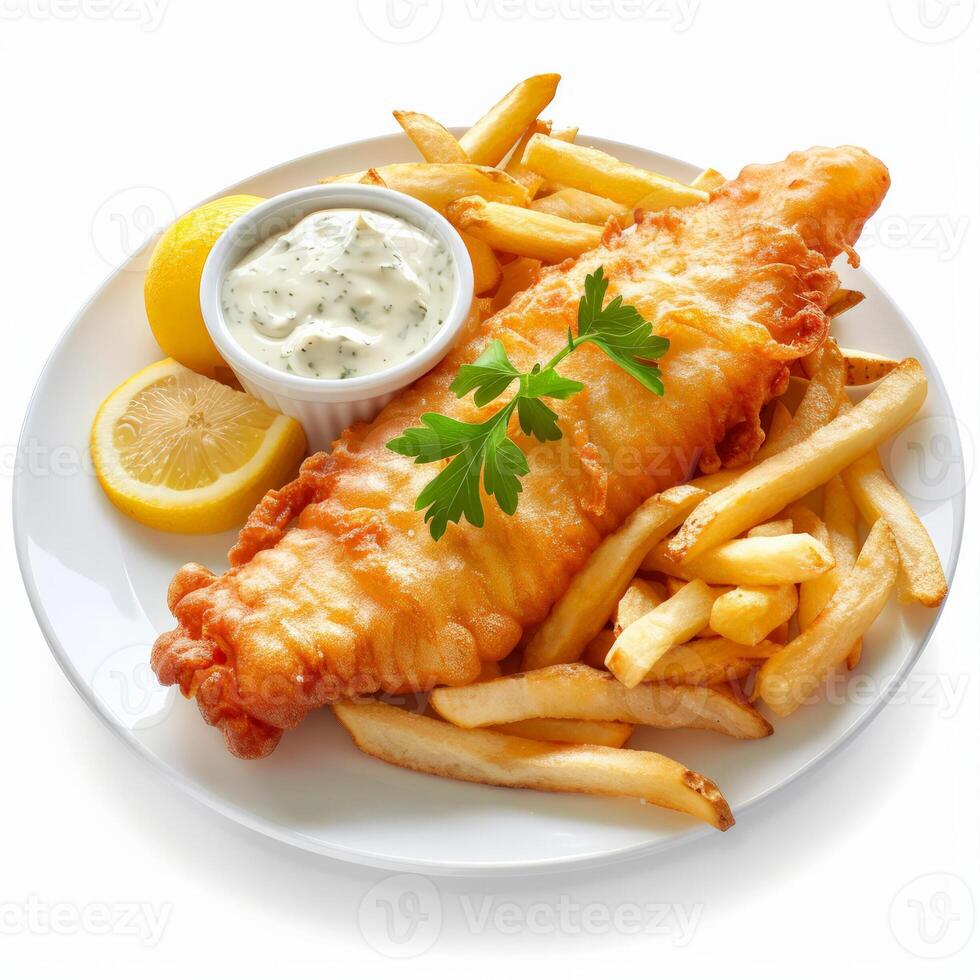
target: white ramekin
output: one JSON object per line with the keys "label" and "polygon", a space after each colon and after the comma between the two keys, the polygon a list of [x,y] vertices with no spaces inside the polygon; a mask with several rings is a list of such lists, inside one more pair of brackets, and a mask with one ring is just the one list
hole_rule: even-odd
{"label": "white ramekin", "polygon": [[[203,269],[200,298],[205,323],[213,342],[246,391],[282,413],[294,417],[304,426],[310,450],[327,449],[344,428],[356,421],[372,419],[392,397],[434,367],[453,346],[467,318],[473,295],[473,270],[462,239],[450,223],[429,206],[407,195],[377,186],[334,183],[302,188],[268,199],[235,221],[216,242]],[[236,342],[225,321],[220,300],[225,276],[252,248],[276,234],[282,234],[312,212],[331,208],[364,208],[378,211],[403,219],[435,237],[449,250],[454,272],[454,296],[442,328],[419,351],[401,363],[374,374],[344,380],[307,378],[276,370],[253,357]]]}

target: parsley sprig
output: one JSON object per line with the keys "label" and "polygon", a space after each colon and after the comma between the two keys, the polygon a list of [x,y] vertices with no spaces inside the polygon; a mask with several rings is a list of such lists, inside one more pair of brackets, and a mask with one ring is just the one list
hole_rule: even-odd
{"label": "parsley sprig", "polygon": [[484,489],[509,516],[515,513],[522,486],[520,478],[530,472],[525,454],[508,435],[508,428],[515,411],[521,431],[543,443],[562,439],[557,415],[542,399],[566,400],[584,388],[583,383],[561,376],[555,367],[582,344],[592,343],[649,390],[660,396],[664,390],[656,360],[668,351],[668,339],[652,334],[652,327],[633,306],[624,305],[621,296],[602,306],[609,283],[600,267],[585,279],[584,293],[578,306],[577,337],[569,327],[567,345],[545,364],[535,364],[530,372],[520,372],[511,362],[502,343],[494,339],[476,361],[462,366],[449,389],[460,398],[471,393],[478,408],[490,404],[517,382],[517,393],[483,422],[462,422],[434,412],[421,415],[421,426],[410,428],[386,445],[394,452],[415,459],[416,464],[452,460],[423,490],[415,502],[416,510],[427,509],[424,516],[434,540],[440,539],[450,522],[458,523],[462,517],[478,528],[484,525],[484,511],[480,492],[481,480]]}

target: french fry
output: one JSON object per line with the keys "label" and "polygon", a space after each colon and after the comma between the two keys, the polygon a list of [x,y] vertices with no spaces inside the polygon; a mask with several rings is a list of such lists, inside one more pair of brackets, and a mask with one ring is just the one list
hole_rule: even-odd
{"label": "french fry", "polygon": [[823,521],[828,533],[831,550],[835,557],[838,568],[845,572],[849,571],[856,561],[859,550],[857,523],[857,509],[847,490],[842,477],[836,476],[830,479],[824,488],[823,509]]}
{"label": "french fry", "polygon": [[693,580],[699,579],[712,585],[769,586],[799,583],[818,577],[834,566],[834,559],[828,548],[809,534],[795,533],[777,536],[760,535],[728,541],[687,562],[679,563],[670,557],[670,541],[662,542],[653,549],[640,566],[642,570]]}
{"label": "french fry", "polygon": [[422,113],[396,110],[392,113],[396,120],[418,149],[425,161],[431,163],[469,163],[469,159],[456,137],[444,126],[436,120]]}
{"label": "french fry", "polygon": [[[823,574],[800,583],[797,615],[800,629],[805,629],[826,605],[839,585],[841,575],[854,565],[853,559],[847,569],[838,568],[835,557],[833,566],[827,569]],[[795,532],[809,534],[829,551],[830,547],[829,533],[823,521],[809,508],[797,502],[789,506],[784,513],[790,514]]]}
{"label": "french fry", "polygon": [[753,646],[742,645],[723,637],[697,639],[673,648],[658,660],[647,676],[650,682],[707,686],[743,678],[779,649],[778,645],[765,640]]}
{"label": "french fry", "polygon": [[529,196],[533,199],[540,189],[544,181],[540,175],[535,173],[525,166],[522,161],[524,151],[531,138],[538,133],[548,135],[551,130],[551,123],[541,120],[535,120],[525,131],[519,140],[504,168],[505,172],[523,185],[528,191]]}
{"label": "french fry", "polygon": [[494,312],[498,312],[510,304],[514,296],[528,288],[536,282],[541,270],[542,264],[540,260],[527,258],[516,258],[502,267],[501,281],[493,298],[493,304]]}
{"label": "french fry", "polygon": [[501,669],[499,663],[495,661],[484,661],[481,665],[480,673],[475,683],[491,680],[501,676]]}
{"label": "french fry", "polygon": [[[546,179],[540,175],[537,175],[540,182],[535,197],[540,198],[549,196],[561,190],[566,189],[564,185],[556,181]],[[574,143],[578,134],[578,126],[573,126],[560,129],[552,129],[550,133],[543,134],[563,142]],[[523,153],[526,148],[526,144],[521,148],[523,160]]]}
{"label": "french fry", "polygon": [[741,476],[749,470],[752,466],[743,466],[727,469],[720,469],[715,472],[701,475],[690,480],[687,484],[710,494],[716,493],[732,484]]}
{"label": "french fry", "polygon": [[566,143],[544,135],[536,135],[529,141],[522,162],[533,171],[552,181],[612,199],[630,207],[638,206],[651,210],[658,210],[673,206],[682,207],[704,202],[709,198],[707,193],[663,176],[623,162],[597,149]]}
{"label": "french fry", "polygon": [[[857,509],[847,490],[840,475],[834,477],[825,485],[823,495],[823,521],[827,531],[830,548],[835,558],[837,573],[840,578],[846,575],[855,563],[860,549],[857,524],[858,516]],[[848,654],[847,665],[849,670],[854,670],[860,661],[863,642],[860,638]]]}
{"label": "french fry", "polygon": [[666,593],[663,587],[656,583],[635,577],[617,605],[614,620],[614,634],[617,635],[634,622],[654,609],[666,599]]}
{"label": "french fry", "polygon": [[[873,450],[849,465],[842,473],[844,483],[867,524],[872,524],[881,517],[887,520],[894,534],[901,559],[898,594],[902,603],[917,602],[928,607],[936,607],[941,604],[947,592],[947,580],[937,553],[927,531],[918,516],[882,469],[877,451]],[[886,384],[891,375],[881,383]],[[860,405],[849,414],[860,409]]]}
{"label": "french fry", "polygon": [[571,221],[520,207],[487,201],[480,196],[468,196],[453,202],[447,206],[447,217],[461,230],[485,242],[496,249],[548,262],[557,262],[569,257],[575,257],[597,246],[601,241],[602,229],[593,225]]}
{"label": "french fry", "polygon": [[708,624],[712,604],[718,594],[703,582],[694,580],[651,612],[634,622],[618,636],[605,661],[607,668],[629,689],[641,683],[654,665],[670,648],[691,639]]}
{"label": "french fry", "polygon": [[895,369],[899,362],[886,356],[873,354],[850,348],[842,348],[841,352],[845,360],[846,372],[846,385],[851,386],[860,386],[878,381]]}
{"label": "french fry", "polygon": [[618,722],[591,721],[576,719],[528,718],[528,719],[492,726],[491,730],[514,736],[548,742],[588,745],[597,745],[619,748],[623,747],[633,733],[634,726]]}
{"label": "french fry", "polygon": [[886,520],[879,520],[873,527],[852,570],[844,578],[828,604],[812,623],[796,638],[767,660],[760,670],[757,679],[757,692],[779,716],[787,716],[813,695],[828,673],[845,660],[854,644],[868,629],[883,609],[897,577],[899,561],[895,540]]}
{"label": "french fry", "polygon": [[490,166],[498,165],[521,135],[537,118],[554,97],[560,78],[559,74],[543,74],[530,77],[520,82],[460,138],[460,143],[468,158],[475,163]]}
{"label": "french fry", "polygon": [[566,187],[547,196],[536,199],[531,204],[531,209],[543,213],[551,214],[568,220],[604,226],[610,217],[616,217],[622,227],[626,227],[633,223],[633,209],[606,198],[579,189]]}
{"label": "french fry", "polygon": [[[665,579],[666,593],[667,597],[673,596],[688,584],[688,580],[683,578],[674,577],[667,575]],[[710,625],[707,625],[696,634],[696,638],[703,638],[716,637],[717,635],[710,627]],[[720,589],[716,591],[716,595],[720,595],[724,590]]]}
{"label": "french fry", "polygon": [[793,374],[789,377],[787,387],[780,400],[791,412],[796,412],[809,386],[809,378],[804,372],[802,358],[793,364],[793,369],[802,373]]}
{"label": "french fry", "polygon": [[830,319],[836,318],[857,305],[865,299],[865,295],[857,290],[839,288],[832,295],[825,312]]}
{"label": "french fry", "polygon": [[531,718],[571,718],[599,721],[616,721],[668,729],[689,728],[709,730],[740,738],[759,738],[771,734],[772,729],[759,714],[708,687],[646,683],[632,689],[626,687],[608,673],[580,664],[565,664],[469,686],[438,688],[432,692],[431,703],[443,718],[462,728],[486,727]]}
{"label": "french fry", "polygon": [[384,187],[388,186],[375,168],[369,168],[360,178],[359,183],[366,185],[370,185]]}
{"label": "french fry", "polygon": [[553,139],[569,143],[574,143],[577,137],[578,131],[578,126],[567,126],[559,129],[553,129],[549,135]]}
{"label": "french fry", "polygon": [[[486,200],[524,207],[530,202],[526,188],[502,171],[493,168],[464,164],[401,163],[377,167],[375,171],[388,187],[418,199],[439,211],[444,211],[450,202],[466,196],[478,195]],[[323,178],[319,183],[360,182],[366,171]]]}
{"label": "french fry", "polygon": [[[641,211],[659,211],[669,207],[688,207],[708,201],[709,196],[706,192],[677,181],[680,192],[668,186],[651,190],[634,203],[632,207]],[[665,201],[672,202],[679,197],[681,203],[664,203]],[[701,194],[705,194],[704,198],[694,197]],[[668,181],[672,178],[663,178]]]}
{"label": "french fry", "polygon": [[[563,142],[574,143],[577,137],[578,131],[577,125],[558,129],[553,129],[548,134],[552,138]],[[545,197],[564,189],[564,185],[552,180],[548,180],[538,175],[540,183],[535,197]],[[523,152],[526,148],[526,144],[521,149],[523,160]]]}
{"label": "french fry", "polygon": [[478,783],[549,791],[632,797],[688,814],[724,831],[735,823],[728,805],[713,782],[658,753],[594,746],[570,746],[532,740],[486,731],[463,730],[438,720],[404,711],[379,702],[335,704],[333,711],[361,751],[391,764],[421,772]]}
{"label": "french fry", "polygon": [[706,168],[692,181],[690,186],[710,193],[712,191],[726,183],[726,178],[720,173],[712,168]]}
{"label": "french fry", "polygon": [[620,529],[607,536],[572,580],[563,597],[556,603],[527,646],[523,664],[525,670],[576,660],[584,647],[608,622],[644,556],[655,543],[675,528],[704,496],[702,492],[681,485],[652,497],[638,507]]}
{"label": "french fry", "polygon": [[798,599],[797,589],[792,585],[741,587],[733,589],[718,597],[713,606],[709,622],[712,629],[723,638],[750,648],[762,642],[778,627],[790,619],[797,607]]}
{"label": "french fry", "polygon": [[502,269],[492,248],[485,242],[461,231],[461,237],[469,255],[473,269],[475,295],[482,296],[497,289],[502,279]]}
{"label": "french fry", "polygon": [[732,696],[741,703],[751,704],[751,700],[747,695],[742,681],[738,680],[729,680],[718,686],[719,690]]}
{"label": "french fry", "polygon": [[792,414],[787,407],[782,401],[775,401],[773,408],[772,416],[766,438],[767,441],[775,440],[781,437],[783,433],[787,430],[792,423]]}
{"label": "french fry", "polygon": [[493,314],[492,303],[492,299],[485,297],[476,299],[474,305],[477,315],[478,321],[481,323]]}
{"label": "french fry", "polygon": [[749,529],[746,533],[746,537],[776,537],[793,533],[793,521],[788,518],[784,519],[774,520],[761,524]]}
{"label": "french fry", "polygon": [[[917,361],[909,359],[902,362],[873,392],[851,411],[840,415],[796,445],[749,469],[728,486],[709,496],[696,507],[669,544],[668,555],[677,562],[688,561],[774,515],[789,503],[802,497],[863,456],[909,422],[924,402],[928,387],[925,375]],[[848,485],[860,508],[861,503]]]}
{"label": "french fry", "polygon": [[836,417],[844,389],[846,374],[844,359],[838,347],[832,340],[827,340],[811,362],[813,371],[805,393],[789,425],[777,437],[768,437],[756,457],[756,464],[800,442]]}
{"label": "french fry", "polygon": [[615,635],[612,629],[603,629],[587,644],[582,654],[582,662],[597,669],[605,670],[605,659],[615,640]]}
{"label": "french fry", "polygon": [[789,640],[791,623],[793,623],[793,616],[789,621],[781,624],[771,633],[767,639],[771,642],[781,647],[785,645]]}
{"label": "french fry", "polygon": [[[480,670],[478,676],[470,683],[481,683],[501,677],[502,671],[499,662],[493,661],[483,661],[480,666]],[[425,711],[429,717],[438,717],[438,716],[431,704],[427,704]]]}

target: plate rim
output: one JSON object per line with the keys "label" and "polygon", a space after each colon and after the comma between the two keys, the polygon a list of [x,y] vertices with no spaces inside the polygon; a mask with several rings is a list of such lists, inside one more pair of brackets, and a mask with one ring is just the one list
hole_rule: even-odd
{"label": "plate rim", "polygon": [[[202,807],[275,842],[335,860],[385,870],[450,877],[505,877],[563,873],[645,859],[667,850],[688,845],[715,832],[705,824],[657,841],[576,855],[512,861],[472,862],[403,858],[357,848],[328,845],[211,793],[157,756],[99,702],[79,674],[64,645],[56,638],[31,567],[22,510],[23,472],[17,470],[12,483],[11,506],[15,555],[31,608],[54,659],[78,695],[110,731],[116,734],[165,784],[175,786]],[[964,489],[951,498],[954,525],[947,574],[949,592],[911,651],[872,705],[845,731],[787,777],[733,808],[738,819],[815,771],[853,742],[882,712],[930,643],[953,587],[964,538],[966,505]],[[24,442],[45,378],[61,349],[107,286],[161,233],[157,229],[99,283],[63,329],[45,359],[31,392],[18,434],[17,459],[22,456]],[[243,183],[259,180],[285,168],[298,166],[331,151],[348,150],[401,137],[411,145],[402,131],[363,138],[307,153],[246,176],[192,205],[188,211],[235,191]],[[882,296],[886,297],[908,331],[917,339],[930,383],[935,385],[944,407],[955,415],[947,387],[928,348],[913,323],[871,272],[861,269]],[[582,139],[642,154],[654,154],[684,170],[697,172],[698,167],[678,158],[630,143],[582,134]],[[957,449],[963,453],[959,431],[954,429]],[[458,136],[466,127],[448,127]]]}

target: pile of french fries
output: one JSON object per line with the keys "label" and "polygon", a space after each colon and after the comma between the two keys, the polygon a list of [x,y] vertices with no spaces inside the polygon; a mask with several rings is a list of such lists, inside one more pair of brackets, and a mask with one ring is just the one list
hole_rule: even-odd
{"label": "pile of french fries", "polygon": [[[432,691],[426,716],[374,700],[337,704],[334,711],[362,751],[410,769],[486,784],[631,797],[689,814],[723,831],[734,823],[730,808],[714,782],[659,754],[624,748],[636,727],[703,729],[743,740],[768,737],[774,729],[759,707],[781,719],[811,700],[833,672],[858,666],[864,636],[896,588],[901,601],[938,607],[947,592],[944,571],[923,524],[882,469],[876,448],[910,421],[926,399],[927,381],[920,364],[838,347],[832,338],[799,362],[787,396],[772,404],[765,443],[751,465],[706,475],[652,497],[600,545],[523,648],[519,674],[488,663],[476,684]],[[687,185],[575,143],[576,129],[556,129],[540,116],[553,97],[560,77],[542,74],[521,82],[459,139],[429,115],[397,111],[396,118],[425,160],[325,178],[382,184],[421,199],[444,214],[460,230],[471,256],[483,316],[497,311],[534,281],[541,267],[594,248],[611,220],[627,228],[637,211],[700,204],[725,179],[711,168]],[[841,288],[827,311],[833,319],[860,302],[862,294]],[[855,406],[846,389],[878,382],[877,387]]]}

